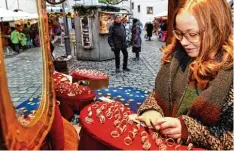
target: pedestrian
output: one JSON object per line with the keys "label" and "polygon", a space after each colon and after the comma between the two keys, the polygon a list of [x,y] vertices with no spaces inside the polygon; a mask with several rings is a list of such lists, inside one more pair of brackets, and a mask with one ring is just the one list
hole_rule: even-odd
{"label": "pedestrian", "polygon": [[141,51],[141,42],[142,44],[141,36],[141,32],[140,21],[137,19],[133,19],[132,32],[132,41],[131,39],[132,45],[132,52],[136,54],[136,58],[133,59],[137,61],[139,60],[139,54]]}
{"label": "pedestrian", "polygon": [[175,13],[173,24],[174,31],[173,32],[172,43],[162,48],[163,54],[161,68],[157,76],[154,90],[139,109],[137,119],[146,123],[147,127],[152,125],[156,130],[170,138],[177,139],[181,139],[184,144],[189,144],[209,150],[233,150],[233,140],[234,136],[233,127],[233,74],[233,44],[232,21],[232,15],[226,0],[204,0],[200,1],[190,0],[185,0],[180,3]]}
{"label": "pedestrian", "polygon": [[163,30],[164,32],[167,31],[167,20],[165,19],[163,20],[162,21],[162,22],[160,26],[162,32]]}
{"label": "pedestrian", "polygon": [[11,32],[10,38],[12,43],[13,43],[14,47],[14,49],[13,50],[19,54],[20,52],[19,46],[20,42],[21,39],[19,29],[20,31],[20,25],[17,24],[15,29]]}
{"label": "pedestrian", "polygon": [[14,44],[12,42],[10,37],[11,37],[12,30],[13,31],[16,29],[13,27],[9,27],[9,29],[7,33],[8,41],[8,46],[14,51],[15,51]]}
{"label": "pedestrian", "polygon": [[[30,29],[28,24],[24,24],[23,32],[26,36],[27,40],[27,45],[26,43],[28,49],[29,48],[32,46],[32,43],[30,35]],[[30,22],[29,21],[29,23],[30,23]]]}
{"label": "pedestrian", "polygon": [[21,32],[20,35],[21,39],[20,40],[20,46],[22,47],[23,51],[26,51],[27,49],[27,38],[25,34]]}
{"label": "pedestrian", "polygon": [[160,30],[159,37],[158,37],[160,41],[166,41],[167,35],[167,21],[164,17],[164,19],[162,19],[162,23],[160,25]]}
{"label": "pedestrian", "polygon": [[154,26],[153,29],[153,33],[157,34],[155,35],[158,36],[158,29],[159,27],[157,18],[155,18],[153,22]]}
{"label": "pedestrian", "polygon": [[109,27],[109,31],[108,42],[110,46],[112,51],[114,52],[115,56],[115,60],[116,72],[119,73],[120,71],[120,51],[122,51],[123,57],[123,71],[129,71],[131,70],[127,67],[128,61],[128,55],[126,41],[126,33],[124,25],[121,24],[121,17],[118,13],[117,15],[114,15],[114,23]]}
{"label": "pedestrian", "polygon": [[152,34],[153,30],[153,24],[150,20],[149,22],[147,22],[145,26],[147,34],[148,40],[151,41]]}

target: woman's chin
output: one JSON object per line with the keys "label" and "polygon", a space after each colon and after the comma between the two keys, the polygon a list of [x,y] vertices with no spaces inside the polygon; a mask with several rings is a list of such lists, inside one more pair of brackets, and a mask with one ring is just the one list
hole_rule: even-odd
{"label": "woman's chin", "polygon": [[195,58],[199,55],[197,53],[191,52],[187,52],[187,55],[192,58]]}

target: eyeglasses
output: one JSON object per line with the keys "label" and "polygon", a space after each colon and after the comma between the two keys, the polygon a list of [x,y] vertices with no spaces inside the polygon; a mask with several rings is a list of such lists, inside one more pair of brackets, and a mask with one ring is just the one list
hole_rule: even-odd
{"label": "eyeglasses", "polygon": [[184,33],[177,29],[176,29],[172,31],[174,35],[176,38],[177,39],[180,41],[183,39],[184,36],[189,42],[194,43],[201,41],[200,40],[200,32],[188,32]]}

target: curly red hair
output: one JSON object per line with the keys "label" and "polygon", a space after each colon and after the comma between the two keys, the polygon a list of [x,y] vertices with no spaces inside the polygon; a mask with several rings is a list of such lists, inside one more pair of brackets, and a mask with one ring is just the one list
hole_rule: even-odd
{"label": "curly red hair", "polygon": [[[232,16],[231,11],[226,1],[227,0],[183,0],[179,5],[174,15],[174,28],[175,26],[175,21],[176,15],[186,10],[190,12],[196,19],[198,23],[200,29],[205,30],[200,34],[201,43],[200,52],[197,58],[195,58],[193,62],[189,66],[192,71],[192,77],[196,79],[198,82],[207,81],[207,79],[210,79],[216,75],[221,68],[231,68],[233,65],[233,43],[232,20]],[[175,50],[176,45],[180,43],[173,35],[171,44],[167,46],[162,48],[163,53],[163,57],[162,59],[163,63],[167,63],[171,61],[172,55]]]}

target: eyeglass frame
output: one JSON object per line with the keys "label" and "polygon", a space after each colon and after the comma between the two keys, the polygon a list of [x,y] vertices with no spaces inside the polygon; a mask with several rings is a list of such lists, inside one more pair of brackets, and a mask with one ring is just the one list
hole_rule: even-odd
{"label": "eyeglass frame", "polygon": [[[204,32],[205,30],[200,31],[193,34],[198,34],[199,38],[198,41],[190,41],[188,37],[186,36],[189,32],[190,31],[186,32],[183,32],[178,29],[174,29],[172,32],[176,39],[180,41],[184,40],[183,39],[183,37],[187,39],[188,41],[192,43],[196,43],[200,41],[200,36],[201,32]],[[181,39],[177,38],[179,37],[175,35],[178,35],[174,32],[179,31],[182,33],[182,37]]]}

